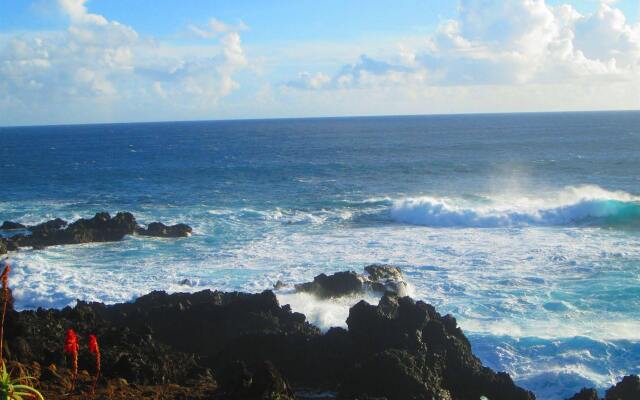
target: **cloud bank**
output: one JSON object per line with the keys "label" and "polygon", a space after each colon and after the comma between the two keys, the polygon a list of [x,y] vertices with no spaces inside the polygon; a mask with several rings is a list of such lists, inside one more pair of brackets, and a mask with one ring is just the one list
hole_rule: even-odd
{"label": "cloud bank", "polygon": [[0,37],[0,108],[11,114],[12,121],[29,123],[35,115],[40,115],[40,120],[59,122],[83,120],[73,117],[87,112],[94,120],[105,121],[116,120],[125,114],[129,116],[137,112],[141,119],[162,119],[162,112],[177,116],[209,115],[221,99],[237,89],[239,85],[234,79],[234,75],[249,64],[241,43],[239,30],[247,27],[232,26],[212,19],[209,27],[200,28],[201,33],[205,33],[209,43],[192,46],[169,44],[150,38],[142,37],[133,28],[88,11],[85,0],[59,0],[57,4],[68,20],[68,28],[64,31],[25,33]]}
{"label": "cloud bank", "polygon": [[498,1],[464,0],[460,2],[458,18],[442,21],[434,34],[424,38],[420,45],[403,46],[394,61],[375,60],[363,54],[354,65],[346,65],[333,75],[323,72],[302,72],[297,78],[284,83],[291,88],[316,90],[321,89],[359,88],[384,85],[441,86],[509,85],[605,82],[622,82],[637,83],[640,72],[640,24],[633,25],[627,22],[623,13],[606,2],[601,3],[597,13],[583,16],[570,5],[552,6],[541,0],[516,0]]}

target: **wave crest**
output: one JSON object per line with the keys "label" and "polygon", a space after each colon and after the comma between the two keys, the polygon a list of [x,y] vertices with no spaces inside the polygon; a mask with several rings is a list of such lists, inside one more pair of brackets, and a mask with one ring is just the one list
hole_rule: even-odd
{"label": "wave crest", "polygon": [[513,196],[490,199],[489,203],[475,204],[460,199],[429,197],[410,198],[394,201],[390,212],[392,219],[398,222],[436,227],[493,227],[532,226],[640,226],[640,198],[624,192],[611,192],[596,186],[583,186],[579,187],[568,187],[545,199],[530,198],[525,196]]}

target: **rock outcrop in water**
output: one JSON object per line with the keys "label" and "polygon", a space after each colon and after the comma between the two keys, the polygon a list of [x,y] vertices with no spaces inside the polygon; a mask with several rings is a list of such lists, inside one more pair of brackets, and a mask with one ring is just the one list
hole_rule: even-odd
{"label": "rock outcrop in water", "polygon": [[365,267],[365,274],[358,274],[352,271],[344,271],[335,273],[331,275],[321,274],[315,277],[314,281],[295,285],[296,291],[311,293],[321,299],[361,294],[368,290],[380,293],[390,292],[402,296],[407,295],[407,284],[404,280],[401,270],[397,267],[391,265],[379,264],[373,264]]}
{"label": "rock outcrop in water", "polygon": [[0,225],[0,230],[11,230],[26,229],[26,226],[15,222],[9,221],[4,221],[2,225]]}
{"label": "rock outcrop in water", "polygon": [[0,229],[4,230],[27,229],[31,234],[20,233],[0,240],[0,255],[21,247],[30,247],[38,249],[56,245],[64,245],[97,242],[112,242],[122,240],[126,235],[137,234],[147,236],[176,238],[189,236],[193,230],[187,224],[180,224],[168,226],[158,222],[150,223],[147,228],[140,227],[131,213],[125,212],[118,213],[112,218],[109,213],[102,212],[89,219],[82,218],[70,224],[63,220],[58,218],[36,225],[27,227],[14,222],[5,221]]}
{"label": "rock outcrop in water", "polygon": [[[389,400],[426,399],[454,400],[479,399],[483,395],[492,400],[533,400],[535,395],[516,386],[507,374],[494,372],[483,366],[473,354],[468,341],[452,316],[442,316],[426,303],[388,293],[375,306],[362,301],[351,308],[347,322],[348,329],[334,328],[325,333],[307,322],[304,315],[292,312],[289,306],[280,306],[273,291],[256,294],[212,292],[207,290],[193,294],[154,292],[129,303],[106,306],[100,303],[79,302],[75,307],[60,310],[10,311],[7,323],[7,356],[25,364],[36,362],[40,366],[67,364],[62,348],[65,330],[74,327],[83,342],[93,332],[100,338],[103,351],[103,373],[106,379],[123,378],[138,385],[173,384],[211,388],[215,384],[217,399],[305,399],[303,392],[329,392],[341,399],[385,399]],[[91,370],[92,360],[88,354],[81,353],[80,368]],[[41,371],[41,379],[52,379],[46,368]]]}
{"label": "rock outcrop in water", "polygon": [[192,232],[192,228],[185,224],[179,224],[168,226],[162,223],[158,222],[154,222],[149,224],[147,228],[137,228],[136,231],[139,235],[172,238],[185,237],[189,236]]}

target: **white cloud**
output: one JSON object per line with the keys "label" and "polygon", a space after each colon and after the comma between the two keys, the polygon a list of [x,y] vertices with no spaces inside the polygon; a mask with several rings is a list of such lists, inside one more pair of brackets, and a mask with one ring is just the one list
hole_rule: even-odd
{"label": "white cloud", "polygon": [[168,44],[149,38],[142,38],[133,28],[89,12],[83,0],[58,0],[59,7],[68,18],[69,25],[66,31],[25,33],[0,36],[0,106],[2,110],[0,123],[16,123],[33,121],[34,114],[43,122],[86,122],[83,117],[100,120],[119,119],[136,119],[136,110],[143,119],[145,114],[156,113],[161,109],[172,110],[175,119],[181,117],[180,112],[212,113],[221,98],[233,92],[239,86],[233,76],[249,64],[236,29],[246,29],[244,25],[231,25],[212,19],[209,27],[217,33],[204,44],[193,47]]}
{"label": "white cloud", "polygon": [[442,22],[435,33],[425,38],[422,45],[402,44],[396,58],[400,64],[362,57],[355,65],[347,65],[332,78],[331,82],[320,86],[300,83],[300,79],[287,82],[293,88],[319,89],[389,85],[421,86],[427,88],[438,86],[512,85],[518,86],[568,83],[590,86],[602,82],[624,81],[637,83],[640,75],[640,24],[630,25],[621,11],[610,4],[603,2],[596,13],[583,16],[570,5],[551,6],[543,0],[461,0],[459,5],[457,18]]}
{"label": "white cloud", "polygon": [[206,26],[203,27],[194,25],[188,25],[189,30],[197,36],[201,38],[209,39],[217,37],[224,33],[237,32],[248,30],[248,26],[242,21],[236,24],[228,24],[221,21],[215,18],[211,18]]}

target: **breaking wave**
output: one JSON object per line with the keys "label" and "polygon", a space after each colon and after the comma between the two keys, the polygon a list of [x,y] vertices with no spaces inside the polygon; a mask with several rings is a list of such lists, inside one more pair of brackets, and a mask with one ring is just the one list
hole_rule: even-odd
{"label": "breaking wave", "polygon": [[408,198],[394,201],[390,211],[392,219],[397,222],[436,227],[496,227],[529,226],[609,226],[640,227],[640,197],[623,192],[611,192],[596,186],[581,186],[579,187],[568,187],[545,198],[531,198],[524,196],[507,196],[491,198],[481,204],[468,202],[463,199],[431,197]]}

